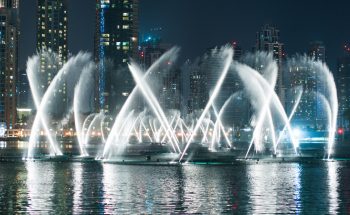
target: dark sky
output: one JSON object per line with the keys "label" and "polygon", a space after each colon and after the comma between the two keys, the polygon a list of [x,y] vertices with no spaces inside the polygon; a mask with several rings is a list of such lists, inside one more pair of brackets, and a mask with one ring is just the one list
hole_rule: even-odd
{"label": "dark sky", "polygon": [[[147,32],[150,28],[159,27],[163,28],[162,36],[164,41],[182,47],[182,58],[193,58],[201,54],[208,48],[235,40],[246,50],[251,50],[255,42],[255,34],[263,24],[273,24],[280,28],[281,40],[284,44],[288,55],[292,55],[296,52],[305,52],[310,41],[317,40],[323,41],[326,46],[327,61],[331,68],[335,68],[336,58],[342,54],[342,48],[344,44],[350,42],[350,0],[336,0],[330,1],[322,0],[192,0],[140,0],[140,13],[139,20],[141,33]],[[68,48],[73,54],[81,50],[93,51],[93,40],[95,12],[94,14],[95,0],[69,0],[69,17]],[[35,52],[36,8],[36,0],[21,0],[21,19],[20,65],[23,69],[27,58]]]}

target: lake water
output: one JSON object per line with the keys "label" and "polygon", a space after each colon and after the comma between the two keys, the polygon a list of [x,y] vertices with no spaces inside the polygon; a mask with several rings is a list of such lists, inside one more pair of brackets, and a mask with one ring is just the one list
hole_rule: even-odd
{"label": "lake water", "polygon": [[0,209],[3,214],[21,213],[34,214],[177,214],[220,214],[224,213],[251,214],[273,214],[277,213],[308,214],[330,214],[339,213],[346,214],[350,213],[350,162],[344,161],[327,162],[323,161],[314,161],[310,163],[284,163],[244,162],[231,165],[181,165],[177,166],[123,165],[94,162],[87,163],[73,162],[35,162],[0,162]]}

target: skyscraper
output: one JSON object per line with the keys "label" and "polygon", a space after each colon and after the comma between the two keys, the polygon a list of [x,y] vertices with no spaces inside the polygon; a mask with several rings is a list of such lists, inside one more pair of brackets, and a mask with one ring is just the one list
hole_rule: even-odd
{"label": "skyscraper", "polygon": [[231,44],[234,50],[234,55],[233,59],[236,61],[239,61],[243,55],[244,54],[242,49],[239,45],[237,41],[233,41]]}
{"label": "skyscraper", "polygon": [[286,101],[286,106],[287,114],[291,113],[294,106],[297,101],[298,94],[301,86],[303,91],[299,104],[293,117],[292,123],[298,127],[307,128],[317,128],[317,93],[316,95],[317,88],[316,71],[314,71],[310,65],[304,65],[299,63],[301,57],[297,56],[287,62],[288,73],[286,74],[288,78],[288,90],[286,93],[288,99]]}
{"label": "skyscraper", "polygon": [[16,79],[17,79],[17,108],[32,108],[31,95],[30,88],[27,75],[26,70],[22,69],[21,68],[18,72]]}
{"label": "skyscraper", "polygon": [[16,115],[16,76],[18,68],[18,46],[19,24],[19,17],[18,10],[19,4],[18,0],[0,0],[0,120],[1,126],[5,126],[10,129],[14,127],[16,123],[17,116]]}
{"label": "skyscraper", "polygon": [[287,63],[286,76],[288,80],[286,83],[288,83],[288,94],[286,104],[287,113],[291,113],[293,107],[297,101],[299,91],[296,87],[302,87],[303,91],[299,104],[292,121],[299,126],[322,130],[327,129],[327,116],[323,101],[319,95],[327,95],[325,83],[320,73],[318,65],[325,62],[326,50],[324,44],[319,41],[311,42],[307,52],[307,56],[300,56],[298,55],[288,60]]}
{"label": "skyscraper", "polygon": [[[239,127],[244,127],[249,124],[250,116],[250,108],[248,99],[245,97],[244,93],[240,93],[233,99],[235,100],[231,103],[239,103],[239,105],[234,105],[229,106],[227,111],[232,119],[233,124],[236,128]],[[229,73],[227,76],[229,78],[229,82],[225,84],[233,85],[231,87],[231,93],[236,92],[236,93],[241,90],[243,89],[243,85],[240,79],[237,75],[233,75]],[[231,43],[231,44],[234,49],[234,58],[233,56],[234,61],[236,61],[240,62],[244,56],[244,52],[241,47],[237,41],[235,41]]]}
{"label": "skyscraper", "polygon": [[283,105],[285,104],[285,93],[284,80],[282,68],[282,61],[284,57],[284,44],[280,42],[280,33],[278,29],[272,26],[268,25],[264,25],[260,31],[256,33],[256,45],[255,49],[260,51],[264,51],[272,53],[274,58],[277,62],[279,67],[277,80],[276,87],[276,91]]}
{"label": "skyscraper", "polygon": [[325,62],[326,58],[326,50],[325,46],[322,41],[314,41],[312,42],[311,42],[309,47],[308,54],[309,56],[315,60]]}
{"label": "skyscraper", "polygon": [[139,61],[142,66],[146,69],[148,68],[158,59],[167,51],[171,48],[171,45],[162,42],[161,38],[156,36],[151,35],[153,36],[147,36],[141,43],[140,41],[139,54]]}
{"label": "skyscraper", "polygon": [[114,112],[117,106],[121,106],[122,105],[133,88],[134,84],[130,73],[127,68],[127,63],[130,58],[136,58],[138,53],[138,0],[96,0],[96,13],[97,19],[96,23],[95,48],[95,59],[98,64],[98,87],[97,91],[98,103],[98,108],[110,112]]}
{"label": "skyscraper", "polygon": [[343,127],[348,127],[349,129],[349,122],[346,115],[349,114],[350,108],[350,49],[348,46],[344,46],[345,50],[344,55],[340,58],[338,59],[337,68],[337,86],[338,90],[339,110],[339,125]]}
{"label": "skyscraper", "polygon": [[[311,41],[309,47],[308,51],[308,55],[312,60],[316,61],[320,61],[325,64],[326,58],[326,48],[323,42],[321,41]],[[323,106],[322,102],[319,97],[318,99],[316,96],[316,110],[315,114],[316,120],[318,127],[325,127],[320,125],[326,125],[326,123],[327,117],[325,111],[323,110]],[[316,91],[325,95],[326,89],[325,83],[318,78],[318,73],[314,73],[314,80],[316,81],[315,90]]]}
{"label": "skyscraper", "polygon": [[198,62],[196,62],[192,64],[191,65],[188,61],[188,69],[186,70],[190,71],[190,75],[189,79],[190,85],[190,91],[188,104],[188,108],[190,113],[195,111],[197,110],[204,109],[207,102],[209,98],[208,91],[208,77],[206,72],[202,67],[202,61]]}
{"label": "skyscraper", "polygon": [[[38,51],[47,51],[48,55],[41,54],[40,59],[40,82],[41,86],[38,86],[41,92],[46,90],[59,70],[67,60],[68,55],[67,42],[67,5],[66,0],[37,0],[37,16],[38,20],[37,27],[37,47]],[[63,112],[67,103],[66,86],[65,81],[56,91],[52,101],[60,104],[51,114],[60,116]]]}
{"label": "skyscraper", "polygon": [[[159,96],[159,102],[162,107],[166,109],[180,109],[180,88],[181,70],[175,66],[175,62],[168,60],[165,65],[161,65],[157,66],[155,71],[148,76],[158,81],[158,86],[152,86],[157,96]],[[166,51],[170,50],[171,46],[170,44],[163,43],[160,37],[156,35],[149,35],[140,43],[139,52],[139,61],[142,66],[146,70],[160,58]]]}

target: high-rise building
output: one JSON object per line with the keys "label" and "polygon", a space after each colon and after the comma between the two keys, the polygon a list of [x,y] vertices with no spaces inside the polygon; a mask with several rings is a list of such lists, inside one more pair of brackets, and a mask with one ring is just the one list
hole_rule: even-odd
{"label": "high-rise building", "polygon": [[[300,101],[293,118],[292,122],[298,126],[316,129],[326,129],[327,121],[327,115],[324,109],[324,105],[319,94],[326,95],[326,87],[324,81],[319,76],[319,72],[313,63],[325,63],[326,50],[324,44],[320,41],[315,41],[310,43],[310,45],[307,51],[307,56],[297,56],[288,60],[286,68],[286,82],[288,86],[286,105],[287,114],[290,114],[296,102],[299,92],[298,87],[302,87],[303,91]],[[308,63],[299,63],[301,62],[310,62]]]}
{"label": "high-rise building", "polygon": [[165,76],[164,74],[164,76],[162,82],[162,86],[160,94],[160,104],[166,109],[174,109],[178,110],[180,109],[180,105],[181,99],[180,100],[181,94],[181,74],[182,74],[180,69],[176,67],[170,69]]}
{"label": "high-rise building", "polygon": [[15,126],[17,118],[16,113],[16,77],[18,69],[18,47],[19,25],[19,10],[18,12],[19,4],[19,0],[0,0],[0,122],[2,127],[11,128]]}
{"label": "high-rise building", "polygon": [[204,109],[207,103],[209,98],[208,89],[208,77],[206,71],[202,69],[202,62],[190,64],[188,61],[188,67],[187,71],[190,71],[190,76],[189,80],[190,84],[190,91],[189,95],[188,108],[190,113],[195,111],[197,110]]}
{"label": "high-rise building", "polygon": [[[240,104],[238,105],[233,105],[229,106],[228,111],[229,117],[233,119],[231,121],[233,124],[235,128],[240,127],[240,128],[244,127],[249,124],[250,116],[250,108],[249,101],[244,94],[245,93],[237,93],[239,91],[243,89],[243,85],[240,79],[237,75],[234,75],[231,73],[228,74],[229,82],[225,84],[227,85],[231,85],[231,93],[235,93],[237,94],[236,95],[231,103],[236,104]],[[235,41],[231,43],[231,44],[234,50],[234,55],[233,60],[236,61],[240,62],[242,59],[244,55],[244,51],[243,50],[237,41]]]}
{"label": "high-rise building", "polygon": [[[224,51],[225,47],[223,48],[209,48],[204,56],[197,62],[193,64],[189,70],[190,72],[190,92],[188,109],[190,113],[205,108],[208,101],[211,96],[211,94],[215,88],[222,72],[224,68],[223,59],[225,58]],[[225,125],[232,126],[244,126],[248,120],[248,105],[246,100],[242,94],[238,95],[238,91],[242,90],[243,86],[238,76],[231,72],[229,72],[226,76],[224,81],[220,87],[220,91],[216,97],[214,104],[215,111],[219,112],[227,100],[235,93],[234,99],[231,99],[230,103],[227,103],[222,121]],[[238,45],[236,41],[230,44],[235,51],[235,55],[233,56],[233,60],[238,61],[242,58],[242,50]],[[234,105],[239,102],[241,106]],[[214,111],[211,116],[215,116]]]}
{"label": "high-rise building", "polygon": [[[180,92],[181,74],[181,70],[175,66],[175,62],[171,62],[169,59],[164,65],[160,65],[156,67],[154,72],[149,76],[158,81],[158,86],[153,86],[157,91],[157,95],[159,95],[159,101],[163,108],[168,109],[180,109]],[[140,43],[139,52],[139,61],[142,66],[145,70],[149,68],[153,64],[167,51],[171,48],[171,45],[162,42],[161,37],[154,35],[148,36]]]}
{"label": "high-rise building", "polygon": [[17,77],[17,108],[33,108],[32,105],[33,105],[31,99],[31,93],[28,79],[27,75],[26,70],[22,69],[20,70],[19,71]]}
{"label": "high-rise building", "polygon": [[234,50],[234,57],[233,57],[235,61],[239,61],[243,55],[244,54],[242,49],[239,45],[237,41],[233,41],[231,44]]}
{"label": "high-rise building", "polygon": [[17,76],[17,85],[16,89],[17,93],[17,103],[16,107],[17,111],[17,128],[26,128],[30,120],[32,120],[32,116],[33,102],[31,93],[28,79],[27,74],[25,69],[19,69]]}
{"label": "high-rise building", "polygon": [[282,67],[282,62],[284,58],[285,55],[284,50],[284,44],[280,42],[280,33],[278,29],[272,26],[268,25],[264,25],[260,31],[256,33],[256,44],[255,49],[261,51],[265,51],[273,54],[274,59],[277,61],[279,67],[277,80],[276,87],[276,91],[283,105],[285,104],[285,92],[284,79]]}
{"label": "high-rise building", "polygon": [[286,93],[288,99],[286,101],[286,108],[287,114],[291,113],[293,108],[296,103],[300,88],[297,87],[302,87],[303,93],[298,106],[293,117],[292,123],[296,126],[304,128],[317,128],[317,93],[316,95],[317,88],[316,71],[313,71],[310,65],[299,65],[299,60],[296,56],[296,59],[292,59],[288,61],[288,74],[287,72],[288,80],[288,90]]}
{"label": "high-rise building", "polygon": [[[323,63],[325,63],[326,59],[326,49],[324,43],[321,41],[314,41],[310,43],[308,51],[308,55],[311,59],[315,61],[319,61]],[[316,123],[318,127],[325,127],[322,125],[325,125],[327,120],[326,112],[324,110],[322,101],[317,97],[316,100],[316,113],[315,115],[317,123]],[[326,87],[324,82],[320,80],[317,76],[319,74],[315,73],[315,77],[314,78],[316,81],[315,91],[320,93],[324,95],[326,91]]]}
{"label": "high-rise building", "polygon": [[171,45],[162,42],[162,41],[160,37],[152,36],[148,36],[140,43],[139,50],[139,61],[142,66],[146,69],[148,68],[158,59],[167,51],[171,48]]}
{"label": "high-rise building", "polygon": [[338,59],[337,68],[337,86],[339,106],[339,124],[340,126],[349,128],[349,122],[347,118],[350,117],[346,115],[348,115],[350,110],[350,47],[346,46],[345,47],[345,51],[344,56]]}
{"label": "high-rise building", "polygon": [[320,61],[325,62],[326,60],[326,50],[325,46],[322,41],[313,41],[312,43],[311,41],[308,52],[308,56],[317,61]]}
{"label": "high-rise building", "polygon": [[[68,56],[67,41],[67,32],[68,28],[67,19],[67,4],[66,0],[37,0],[37,47],[38,51],[45,51],[48,53],[40,55],[40,83],[39,90],[42,94],[46,90],[57,73],[67,60]],[[55,92],[54,98],[51,100],[59,105],[51,111],[52,116],[60,116],[66,108],[67,100],[66,83],[64,80]]]}
{"label": "high-rise building", "polygon": [[[130,73],[127,68],[127,63],[130,58],[136,58],[138,53],[138,0],[96,0],[96,15],[97,17],[95,35],[95,59],[98,64],[98,78],[97,101],[99,109],[100,109],[110,112],[116,111],[116,107],[121,106],[129,95],[134,86],[134,83]],[[112,64],[112,68],[108,67]]]}

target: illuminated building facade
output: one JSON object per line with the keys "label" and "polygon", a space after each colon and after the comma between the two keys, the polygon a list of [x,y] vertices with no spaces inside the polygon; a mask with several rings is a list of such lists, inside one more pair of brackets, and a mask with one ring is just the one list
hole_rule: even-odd
{"label": "illuminated building facade", "polygon": [[337,89],[338,93],[339,109],[338,116],[339,114],[339,124],[341,127],[345,127],[350,128],[349,124],[350,102],[350,47],[346,46],[345,47],[344,46],[345,50],[344,56],[338,59],[337,68]]}
{"label": "illuminated building facade", "polygon": [[11,129],[15,127],[17,117],[16,114],[16,77],[18,69],[18,47],[19,25],[19,17],[18,10],[19,4],[18,0],[0,0],[0,119],[1,127],[4,128]]}
{"label": "illuminated building facade", "polygon": [[[308,55],[311,59],[315,61],[319,61],[323,63],[325,63],[326,59],[326,48],[323,42],[321,41],[314,41],[310,43],[308,51]],[[315,113],[317,127],[324,127],[324,126],[327,122],[327,117],[323,107],[323,103],[318,96],[316,99],[316,115]],[[315,91],[316,91],[325,95],[326,91],[326,87],[324,82],[318,79],[317,75],[319,74],[315,73],[315,77],[316,83]]]}
{"label": "illuminated building facade", "polygon": [[300,65],[298,61],[294,60],[290,60],[288,67],[288,82],[289,86],[288,87],[286,104],[287,114],[291,113],[294,106],[296,102],[297,95],[299,94],[297,87],[302,87],[303,93],[298,106],[293,117],[292,123],[298,127],[307,128],[315,128],[319,127],[317,124],[317,93],[316,95],[317,88],[316,71],[312,70],[312,68],[308,65]]}
{"label": "illuminated building facade", "polygon": [[100,109],[111,113],[117,111],[119,106],[120,108],[135,85],[126,65],[130,58],[136,58],[138,53],[138,0],[96,0],[96,17],[95,44],[95,59],[98,64],[98,89],[96,90],[98,107]]}
{"label": "illuminated building facade", "polygon": [[[40,57],[40,82],[39,91],[43,92],[46,90],[57,73],[67,60],[68,55],[67,42],[67,30],[68,26],[67,21],[67,2],[64,0],[37,0],[37,16],[38,20],[37,27],[37,51],[47,51],[48,53],[45,57],[42,53]],[[64,111],[66,107],[67,101],[66,83],[64,80],[57,91],[54,92],[55,99],[51,100],[57,102],[57,107],[52,112],[53,116],[60,116]]]}
{"label": "illuminated building facade", "polygon": [[188,71],[190,71],[190,76],[189,80],[190,84],[190,89],[188,105],[188,111],[191,113],[197,110],[199,110],[204,109],[209,99],[208,88],[208,77],[206,71],[202,69],[201,64],[202,66],[202,62],[196,63],[196,62],[192,64],[190,62],[188,66],[189,67]]}

